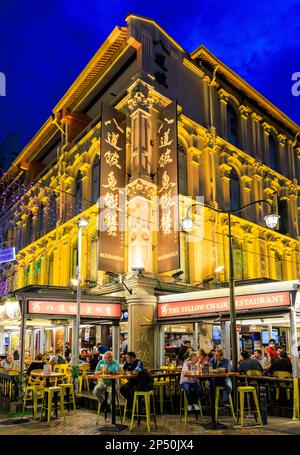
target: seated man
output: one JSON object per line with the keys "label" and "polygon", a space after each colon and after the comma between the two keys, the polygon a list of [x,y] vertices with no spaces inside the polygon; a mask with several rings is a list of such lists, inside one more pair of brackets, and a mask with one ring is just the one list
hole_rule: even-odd
{"label": "seated man", "polygon": [[35,359],[36,360],[31,362],[27,371],[27,374],[30,375],[31,371],[37,369],[42,370],[44,365],[46,365],[46,363],[47,362],[43,361],[43,355],[42,353],[38,353],[35,358]]}
{"label": "seated man", "polygon": [[62,353],[61,349],[56,349],[55,354],[56,355],[52,357],[49,363],[52,365],[62,364],[66,364],[66,360],[62,355]]}
{"label": "seated man", "polygon": [[[94,394],[100,403],[101,407],[101,410],[109,409],[111,401],[111,380],[106,379],[102,379],[96,386],[93,391]],[[104,355],[102,360],[99,361],[96,367],[95,375],[100,375],[103,370],[107,374],[112,373],[119,374],[120,370],[119,364],[114,358],[113,360],[113,355],[111,351],[107,351]],[[107,392],[109,393],[108,398],[106,403],[105,394]]]}
{"label": "seated man", "polygon": [[261,365],[263,370],[266,370],[268,367],[268,360],[266,356],[262,356],[262,352],[261,349],[255,349],[254,352],[253,356],[251,356],[251,359],[256,359]]}
{"label": "seated man", "polygon": [[128,379],[127,383],[121,386],[120,391],[123,396],[127,401],[127,408],[128,410],[132,408],[134,395],[134,391],[137,389],[139,381],[138,378],[138,374],[143,370],[143,366],[142,361],[136,359],[136,354],[131,351],[125,356],[125,362],[123,366],[123,369],[125,373],[129,372],[131,375]]}
{"label": "seated man", "polygon": [[[227,373],[228,371],[229,360],[224,357],[223,356],[223,350],[220,349],[215,352],[215,356],[210,360],[210,365],[215,371],[213,372],[222,373]],[[227,378],[216,378],[214,382],[216,386],[220,386],[225,388],[224,393],[223,391],[222,402],[227,405],[229,394],[231,393],[232,389],[232,384],[231,380],[228,376]]]}
{"label": "seated man", "polygon": [[191,411],[192,409],[199,410],[198,401],[200,397],[201,390],[198,378],[194,378],[184,375],[188,372],[194,373],[199,373],[199,366],[197,365],[198,359],[197,353],[193,352],[189,354],[189,358],[183,365],[180,380],[180,384],[184,391],[188,402],[188,410]]}
{"label": "seated man", "polygon": [[246,374],[248,370],[253,370],[258,371],[263,374],[263,369],[260,362],[256,359],[254,358],[250,358],[249,352],[245,351],[240,352],[241,360],[239,363],[239,373]]}
{"label": "seated man", "polygon": [[279,358],[271,364],[271,365],[268,372],[270,376],[276,371],[281,371],[288,372],[292,375],[292,364],[286,352],[287,351],[282,351]]}
{"label": "seated man", "polygon": [[82,349],[80,354],[79,357],[79,364],[89,363],[87,362],[89,362],[88,353],[87,349]]}

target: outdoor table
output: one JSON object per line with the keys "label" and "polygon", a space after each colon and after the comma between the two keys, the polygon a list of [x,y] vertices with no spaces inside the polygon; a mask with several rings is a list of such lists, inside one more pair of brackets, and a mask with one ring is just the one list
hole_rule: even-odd
{"label": "outdoor table", "polygon": [[[33,371],[30,375],[33,377],[36,377],[44,379],[45,377],[46,381],[46,387],[50,387],[50,379],[61,378],[66,376],[66,375],[62,373],[52,372],[48,373],[44,373],[42,370],[39,374],[38,372],[33,373]],[[57,412],[58,406],[58,392],[55,392],[54,395],[55,409],[55,413],[56,419],[58,416],[58,410]]]}
{"label": "outdoor table", "polygon": [[215,412],[215,387],[214,380],[218,378],[235,377],[239,376],[239,373],[212,373],[210,374],[185,374],[186,377],[195,378],[202,380],[208,380],[210,384],[210,390],[211,412],[211,422],[207,424],[203,424],[204,429],[210,429],[214,430],[225,429],[228,427],[223,424],[216,421]]}
{"label": "outdoor table", "polygon": [[98,427],[100,431],[112,431],[119,432],[127,428],[127,425],[119,424],[116,423],[116,380],[123,378],[127,378],[131,375],[119,374],[101,374],[97,375],[95,374],[87,375],[88,379],[98,379],[111,380],[112,388],[111,414],[112,414],[111,424],[107,425],[102,425]]}

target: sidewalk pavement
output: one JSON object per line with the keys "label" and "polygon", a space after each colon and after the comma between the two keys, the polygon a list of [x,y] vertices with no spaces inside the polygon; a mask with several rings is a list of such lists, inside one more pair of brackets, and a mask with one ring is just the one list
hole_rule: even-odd
{"label": "sidewalk pavement", "polygon": [[[228,426],[228,429],[215,431],[211,430],[205,430],[194,416],[189,417],[187,425],[184,424],[184,420],[180,421],[178,415],[167,414],[162,416],[157,416],[158,429],[156,429],[153,422],[151,422],[151,435],[208,435],[208,434],[221,435],[300,435],[300,421],[293,421],[287,418],[275,417],[269,417],[267,426],[261,427],[256,425],[254,419],[249,419],[245,423],[250,426],[242,428],[234,424],[230,417],[220,417],[220,421]],[[4,425],[0,423],[0,435],[90,435],[109,434],[106,432],[100,432],[96,423],[96,411],[85,409],[78,409],[76,415],[71,410],[69,414],[66,411],[66,419],[60,418],[51,421],[49,425],[45,422],[35,421],[29,415],[24,416],[30,419],[28,423],[24,423],[11,425]],[[147,434],[147,428],[144,420],[142,420],[139,428],[136,421],[132,432],[129,432],[129,427],[120,433],[111,433],[111,434],[130,435],[140,435]],[[102,416],[99,420],[99,425],[110,424],[110,417],[109,415],[106,423]],[[0,413],[0,420],[7,419],[7,415]],[[131,420],[127,419],[125,424],[129,425]],[[16,418],[17,416],[10,416],[10,418]]]}

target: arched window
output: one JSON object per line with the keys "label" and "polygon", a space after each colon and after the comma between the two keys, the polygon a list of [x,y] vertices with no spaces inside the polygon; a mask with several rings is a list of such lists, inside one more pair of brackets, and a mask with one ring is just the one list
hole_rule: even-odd
{"label": "arched window", "polygon": [[32,243],[34,239],[33,230],[33,216],[32,212],[31,212],[28,218],[28,235],[27,244],[31,244]]}
{"label": "arched window", "polygon": [[187,155],[186,151],[181,142],[179,142],[178,145],[178,170],[179,176],[178,174],[179,184],[179,193],[183,195],[188,195],[188,185],[187,180],[188,182],[187,169]]}
{"label": "arched window", "polygon": [[50,228],[51,230],[55,228],[56,227],[57,217],[57,212],[56,197],[54,193],[51,197],[50,206]]}
{"label": "arched window", "polygon": [[269,167],[278,172],[279,170],[279,160],[278,147],[276,142],[273,136],[270,133],[269,138]]}
{"label": "arched window", "polygon": [[76,178],[75,185],[75,215],[78,215],[82,210],[82,175],[80,171],[79,171]]}
{"label": "arched window", "polygon": [[40,257],[39,259],[35,261],[33,266],[34,276],[34,283],[32,284],[42,284],[40,283],[41,275],[42,260]]}
{"label": "arched window", "polygon": [[91,237],[90,242],[90,250],[89,279],[92,281],[97,281],[97,267],[98,269],[97,247],[98,233],[96,230]]}
{"label": "arched window", "polygon": [[276,252],[275,253],[275,265],[276,279],[279,280],[283,280],[283,275],[282,262],[282,258],[280,254]]}
{"label": "arched window", "polygon": [[[234,169],[232,169],[229,176],[230,180],[229,184],[230,188],[230,209],[232,210],[236,210],[240,208],[241,207],[240,188],[240,182],[239,177],[237,173]],[[240,216],[240,215],[239,211],[234,215]]]}
{"label": "arched window", "polygon": [[100,196],[100,161],[99,156],[96,156],[92,167],[92,171],[91,186],[92,184],[91,191],[91,199],[93,203],[96,203],[98,199]]}
{"label": "arched window", "polygon": [[48,265],[48,285],[52,286],[54,283],[54,255],[53,253],[49,256]]}
{"label": "arched window", "polygon": [[227,137],[229,142],[237,147],[238,147],[239,140],[238,135],[238,120],[237,115],[232,105],[228,103],[227,108]]}
{"label": "arched window", "polygon": [[234,273],[234,279],[237,280],[242,280],[246,278],[246,257],[242,249],[242,245],[235,239],[233,239],[233,251]]}
{"label": "arched window", "polygon": [[44,221],[44,205],[42,202],[39,207],[38,216],[38,237],[42,237],[44,234],[44,226],[45,228]]}

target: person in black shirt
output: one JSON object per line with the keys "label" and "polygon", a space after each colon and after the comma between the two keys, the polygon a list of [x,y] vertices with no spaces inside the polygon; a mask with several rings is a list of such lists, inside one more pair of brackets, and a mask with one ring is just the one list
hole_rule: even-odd
{"label": "person in black shirt", "polygon": [[180,365],[181,365],[188,359],[189,355],[189,348],[191,347],[191,343],[189,340],[185,340],[179,350],[177,357],[177,364]]}
{"label": "person in black shirt", "polygon": [[35,358],[35,359],[36,360],[31,362],[29,367],[27,371],[28,376],[29,376],[32,370],[42,370],[44,365],[46,365],[46,362],[43,361],[43,355],[40,353],[38,353]]}
{"label": "person in black shirt", "polygon": [[132,408],[134,395],[134,391],[137,389],[139,381],[138,379],[138,375],[143,369],[143,362],[136,358],[136,354],[131,351],[125,356],[125,362],[123,366],[124,373],[130,373],[130,377],[128,377],[128,382],[120,387],[120,392],[127,401],[127,408],[128,410]]}
{"label": "person in black shirt", "polygon": [[101,359],[101,356],[99,351],[95,351],[97,352],[94,352],[92,357],[89,363],[90,363],[90,371],[95,371],[97,365]]}
{"label": "person in black shirt", "polygon": [[259,361],[255,358],[251,359],[249,353],[246,351],[242,351],[240,354],[242,359],[239,363],[239,373],[247,373],[247,371],[252,370],[258,371],[263,374],[263,369]]}
{"label": "person in black shirt", "polygon": [[282,351],[279,358],[272,363],[270,367],[268,372],[270,376],[276,371],[281,371],[288,372],[292,374],[292,364],[286,352],[287,351]]}

